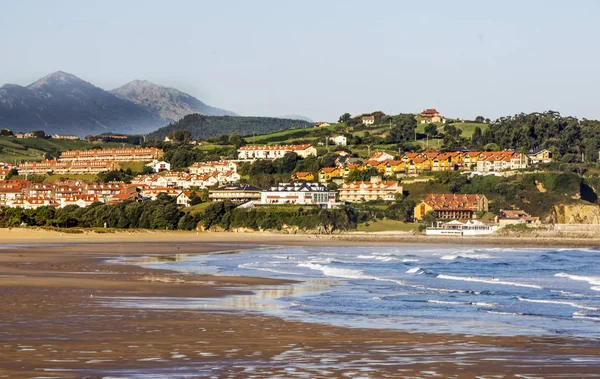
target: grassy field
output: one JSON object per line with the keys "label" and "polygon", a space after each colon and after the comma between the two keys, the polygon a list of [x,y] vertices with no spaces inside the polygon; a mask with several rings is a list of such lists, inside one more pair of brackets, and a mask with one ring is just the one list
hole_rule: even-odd
{"label": "grassy field", "polygon": [[[279,144],[296,139],[296,140],[309,139],[315,139],[322,138],[320,135],[325,130],[334,131],[340,124],[331,124],[333,125],[316,128],[304,128],[288,129],[277,132],[262,135],[250,136],[243,138],[250,144],[259,144],[263,143],[272,144]],[[265,142],[270,139],[279,137],[280,141],[270,142]]]}
{"label": "grassy field", "polygon": [[228,148],[234,148],[234,145],[219,145],[207,143],[204,143],[194,148],[199,150],[206,151],[213,151],[217,149]]}
{"label": "grassy field", "polygon": [[457,128],[462,130],[462,134],[461,135],[462,137],[471,138],[476,127],[479,127],[482,131],[483,133],[489,126],[490,125],[483,123],[470,123],[464,122],[466,123],[456,123],[454,124]]}
{"label": "grassy field", "polygon": [[125,170],[130,169],[134,172],[142,172],[146,164],[146,162],[140,161],[135,161],[131,162],[120,162],[119,164],[121,169],[125,171]]}
{"label": "grassy field", "polygon": [[396,231],[404,231],[402,232],[418,231],[419,224],[413,223],[407,223],[395,220],[379,220],[375,222],[371,221],[366,223],[359,224],[357,227],[357,231],[362,232],[373,232]]}

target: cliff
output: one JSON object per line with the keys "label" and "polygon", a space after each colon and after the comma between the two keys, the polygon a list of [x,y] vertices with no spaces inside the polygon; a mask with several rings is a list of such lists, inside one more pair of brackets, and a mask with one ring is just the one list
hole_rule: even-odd
{"label": "cliff", "polygon": [[549,217],[551,222],[558,224],[600,224],[600,206],[596,204],[576,203],[574,204],[561,204],[555,205]]}

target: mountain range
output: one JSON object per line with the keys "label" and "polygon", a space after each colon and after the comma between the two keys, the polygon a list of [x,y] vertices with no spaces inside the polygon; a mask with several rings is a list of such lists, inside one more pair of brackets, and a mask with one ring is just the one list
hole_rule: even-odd
{"label": "mountain range", "polygon": [[111,91],[106,91],[71,74],[59,71],[48,75],[27,86],[7,84],[0,87],[0,128],[8,128],[14,131],[28,131],[43,130],[47,133],[73,134],[81,136],[110,132],[132,134],[141,134],[150,132],[160,127],[176,121],[191,113],[220,116],[236,116],[233,112],[209,106],[192,96],[173,88],[164,87],[145,81],[135,80]]}

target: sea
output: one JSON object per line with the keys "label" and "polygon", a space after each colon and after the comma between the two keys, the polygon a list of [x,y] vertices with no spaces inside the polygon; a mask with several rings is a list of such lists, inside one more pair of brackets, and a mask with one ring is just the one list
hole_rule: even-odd
{"label": "sea", "polygon": [[161,308],[192,308],[257,312],[289,319],[348,327],[390,329],[412,332],[441,333],[456,333],[472,335],[561,335],[567,337],[600,338],[600,249],[564,248],[526,248],[446,246],[420,244],[391,247],[310,247],[262,246],[252,249],[204,255],[178,255],[177,259],[145,258],[141,265],[190,273],[261,277],[293,280],[297,283],[251,288],[252,294],[215,299],[190,298],[184,299],[145,299],[123,298],[115,300],[113,306]]}

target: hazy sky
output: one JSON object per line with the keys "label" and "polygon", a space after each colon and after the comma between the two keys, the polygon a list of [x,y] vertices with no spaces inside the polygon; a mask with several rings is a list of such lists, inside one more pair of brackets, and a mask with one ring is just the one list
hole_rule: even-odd
{"label": "hazy sky", "polygon": [[134,79],[144,79],[188,92],[210,105],[232,110],[242,115],[271,116],[301,114],[316,120],[335,121],[342,112],[354,114],[379,110],[389,113],[414,112],[433,107],[450,117],[472,118],[478,115],[494,118],[504,115],[552,109],[567,115],[600,119],[598,99],[600,56],[600,1],[390,1],[277,0],[227,1],[154,1],[108,0],[88,1],[0,0],[0,83],[28,84],[49,73],[59,70],[66,71],[105,89],[111,89]]}

